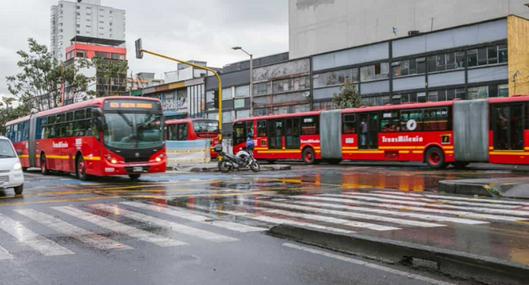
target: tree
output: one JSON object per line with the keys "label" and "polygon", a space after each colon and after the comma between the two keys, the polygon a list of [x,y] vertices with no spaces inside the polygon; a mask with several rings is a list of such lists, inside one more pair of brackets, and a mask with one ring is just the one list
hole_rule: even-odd
{"label": "tree", "polygon": [[19,73],[15,75],[7,77],[8,89],[22,105],[28,105],[32,107],[28,110],[35,109],[39,111],[60,106],[64,88],[67,87],[75,92],[86,92],[89,83],[91,79],[79,73],[79,69],[90,64],[86,60],[76,64],[64,64],[55,59],[46,46],[40,44],[35,40],[30,38],[28,41],[28,51],[21,50],[17,52],[20,58],[16,65],[21,69]]}
{"label": "tree", "polygon": [[127,84],[127,77],[128,65],[127,61],[121,60],[117,60],[99,57],[94,57],[92,61],[96,68],[96,73],[98,89],[96,97],[110,96],[117,95],[122,95],[126,92]]}
{"label": "tree", "polygon": [[362,106],[361,98],[356,85],[348,81],[342,87],[339,93],[334,95],[332,100],[335,105],[340,109],[349,108],[356,108]]}

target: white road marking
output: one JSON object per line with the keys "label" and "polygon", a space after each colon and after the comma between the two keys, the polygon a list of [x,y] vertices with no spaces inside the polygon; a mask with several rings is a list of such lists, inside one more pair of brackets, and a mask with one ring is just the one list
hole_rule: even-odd
{"label": "white road marking", "polygon": [[401,276],[412,279],[425,282],[430,284],[441,285],[453,285],[453,283],[446,282],[415,274],[411,273],[372,263],[366,262],[361,260],[348,257],[309,247],[303,246],[298,245],[290,243],[283,243],[283,246],[293,249],[295,249],[319,255],[339,260],[353,264],[366,267],[373,269],[382,271],[388,273]]}
{"label": "white road marking", "polygon": [[0,260],[6,260],[13,259],[13,256],[4,248],[0,246]]}
{"label": "white road marking", "polygon": [[101,210],[113,213],[117,209],[120,215],[132,219],[148,223],[151,223],[161,227],[167,228],[173,231],[187,235],[215,242],[226,242],[237,241],[238,239],[218,234],[208,231],[199,229],[176,223],[150,216],[137,212],[126,210],[122,208],[119,208],[105,204],[97,204],[93,205],[90,205],[90,207]]}
{"label": "white road marking", "polygon": [[374,191],[374,193],[387,194],[391,193],[393,195],[420,197],[437,198],[449,200],[470,201],[476,202],[481,202],[493,204],[501,204],[519,206],[529,206],[529,203],[520,202],[514,201],[508,201],[495,199],[475,198],[463,197],[455,196],[441,195],[422,193],[424,194],[418,193],[401,192],[391,191]]}
{"label": "white road marking", "polygon": [[489,214],[501,214],[505,215],[518,216],[529,217],[529,211],[505,210],[485,208],[476,208],[450,205],[442,204],[419,202],[409,201],[404,201],[392,199],[379,198],[373,197],[363,197],[350,195],[332,194],[324,194],[321,196],[336,197],[356,200],[360,200],[374,202],[390,203],[397,204],[417,206],[437,208],[450,209],[470,211]]}
{"label": "white road marking", "polygon": [[117,222],[113,220],[71,207],[67,206],[53,207],[56,210],[94,224],[100,227],[114,232],[132,237],[147,242],[155,244],[161,247],[165,247],[185,245],[186,243],[162,236],[124,224]]}
{"label": "white road marking", "polygon": [[496,205],[488,203],[471,202],[463,201],[456,201],[445,199],[434,199],[423,197],[408,197],[400,195],[394,195],[386,193],[384,194],[374,193],[352,192],[347,192],[343,194],[355,196],[372,197],[377,197],[410,201],[417,201],[442,204],[457,205],[469,206],[486,208],[499,209],[513,209],[518,206],[497,204]]}
{"label": "white road marking", "polygon": [[[391,218],[378,215],[373,215],[354,212],[349,212],[339,211],[313,207],[302,206],[306,204],[309,205],[310,202],[299,203],[300,205],[264,201],[260,200],[259,203],[261,205],[266,205],[288,209],[292,209],[316,213],[323,214],[354,218],[372,220],[409,226],[426,227],[442,227],[446,225],[425,222],[408,220],[409,219],[403,219]],[[326,204],[311,203],[311,205],[320,207],[324,207],[329,206],[329,208],[342,209],[342,210],[345,208],[331,207]],[[355,210],[353,209],[345,209],[346,210]]]}
{"label": "white road marking", "polygon": [[213,211],[217,213],[228,215],[236,216],[263,222],[276,225],[281,224],[303,227],[313,228],[313,229],[329,231],[337,233],[346,234],[351,234],[356,233],[353,231],[332,227],[329,227],[307,222],[297,221],[281,218],[272,217],[263,215],[256,215],[251,213],[238,211],[229,210],[225,210],[211,209],[207,207],[196,205],[188,205],[188,207],[195,209],[206,211]]}
{"label": "white road marking", "polygon": [[122,202],[121,204],[162,213],[168,215],[193,221],[199,223],[207,224],[226,229],[233,231],[242,232],[250,232],[263,231],[267,229],[258,227],[250,226],[238,223],[223,221],[211,221],[211,218],[201,215],[194,213],[190,210],[181,208],[171,207],[165,207],[151,204],[147,204],[138,202]]}
{"label": "white road marking", "polygon": [[39,234],[35,233],[24,226],[19,222],[8,217],[0,213],[0,229],[8,233],[14,237],[20,242],[25,244],[35,250],[46,256],[68,255],[75,253],[61,246],[55,242],[46,238]]}
{"label": "white road marking", "polygon": [[331,217],[318,215],[301,213],[275,209],[259,207],[252,207],[252,209],[263,211],[269,213],[291,217],[317,221],[322,222],[335,224],[349,227],[358,228],[363,228],[372,230],[377,231],[385,231],[400,230],[400,228],[395,227],[369,223],[353,221],[349,220]]}
{"label": "white road marking", "polygon": [[[388,203],[376,203],[338,198],[311,196],[296,196],[291,198],[297,199],[321,201],[345,204],[351,205],[351,204],[371,207],[369,208],[356,207],[356,210],[368,212],[375,212],[376,208],[395,209],[409,213],[409,211],[429,213],[439,214],[456,215],[459,217],[482,220],[504,221],[514,222],[523,220],[522,218],[516,217],[497,215],[492,215],[461,211],[452,210],[434,209],[422,207],[418,207],[399,205],[395,205]],[[401,213],[399,212],[390,212],[393,213]],[[433,216],[436,217],[444,217],[442,216]]]}
{"label": "white road marking", "polygon": [[91,246],[103,250],[113,250],[117,249],[121,250],[126,249],[132,249],[131,247],[84,229],[71,224],[47,214],[30,209],[17,209],[16,212],[27,217],[60,233],[78,240]]}

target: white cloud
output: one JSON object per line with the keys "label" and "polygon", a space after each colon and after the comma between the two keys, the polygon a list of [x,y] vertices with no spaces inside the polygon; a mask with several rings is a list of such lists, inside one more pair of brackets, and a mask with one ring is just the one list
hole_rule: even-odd
{"label": "white cloud", "polygon": [[[132,72],[162,72],[176,69],[176,65],[169,62],[147,56],[142,60],[134,59],[134,40],[141,37],[145,48],[150,49],[182,59],[193,59],[207,61],[209,65],[220,67],[233,62],[247,59],[245,54],[231,50],[231,46],[242,45],[258,57],[288,51],[288,0],[282,0],[154,0],[150,1],[140,0],[102,0],[102,4],[127,10],[127,42],[129,65]],[[18,0],[4,6],[0,12],[0,52],[0,94],[8,93],[4,78],[17,72],[15,51],[27,48],[27,38],[32,37],[37,39],[40,43],[49,44],[50,6],[58,2],[54,0]]]}

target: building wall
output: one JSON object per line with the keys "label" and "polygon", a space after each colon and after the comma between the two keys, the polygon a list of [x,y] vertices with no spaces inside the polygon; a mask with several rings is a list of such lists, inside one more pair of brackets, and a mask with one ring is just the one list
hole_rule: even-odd
{"label": "building wall", "polygon": [[100,1],[93,1],[73,2],[60,0],[57,5],[52,6],[51,11],[51,51],[56,58],[63,61],[66,59],[65,54],[65,50],[70,44],[71,39],[76,36],[82,36],[123,41],[125,40],[125,29],[126,25],[125,10],[117,9],[99,5]]}
{"label": "building wall", "polygon": [[509,84],[510,96],[525,95],[529,95],[529,21],[520,17],[512,16],[508,19],[509,26],[508,31],[508,42],[509,46],[508,49],[510,61],[509,64]]}
{"label": "building wall", "polygon": [[504,17],[513,14],[529,18],[529,8],[524,6],[529,1],[523,0],[407,0],[372,0],[368,1],[360,0],[289,0],[289,10],[290,58],[294,59],[324,52],[368,44],[407,36],[409,31],[417,30],[422,33],[437,30]]}

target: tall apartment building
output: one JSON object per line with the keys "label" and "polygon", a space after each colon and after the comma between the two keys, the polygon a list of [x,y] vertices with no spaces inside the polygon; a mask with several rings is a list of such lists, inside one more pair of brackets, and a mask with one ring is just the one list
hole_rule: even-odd
{"label": "tall apartment building", "polygon": [[78,0],[74,2],[60,0],[57,5],[51,6],[51,50],[53,54],[58,60],[62,61],[66,60],[66,49],[72,45],[72,41],[75,37],[84,39],[84,41],[90,41],[90,39],[105,39],[114,42],[125,42],[125,10],[102,6],[100,0]]}

